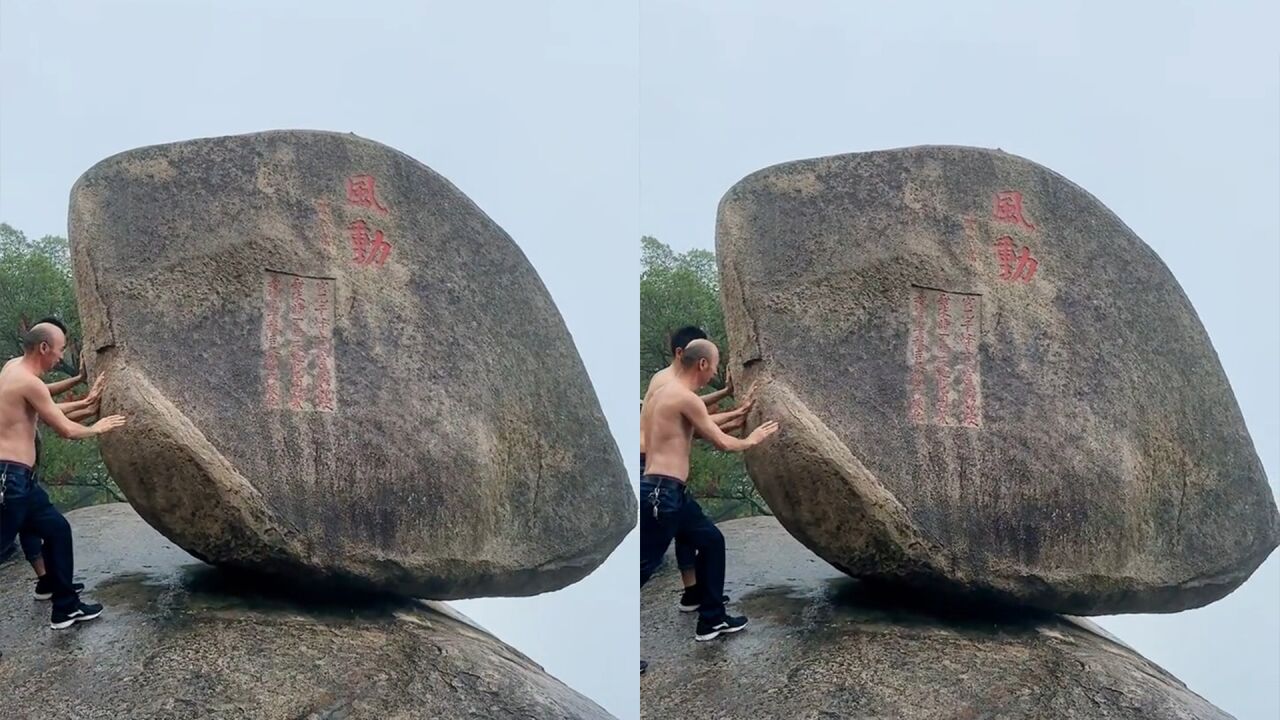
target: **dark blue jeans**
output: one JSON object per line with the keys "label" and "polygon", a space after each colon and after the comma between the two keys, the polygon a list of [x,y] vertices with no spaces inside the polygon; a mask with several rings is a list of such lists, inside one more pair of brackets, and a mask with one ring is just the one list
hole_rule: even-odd
{"label": "dark blue jeans", "polygon": [[[32,534],[20,532],[18,540],[25,558],[29,563],[34,561],[40,557],[42,549],[42,542],[40,538]],[[0,547],[0,563],[6,560],[16,551],[16,547],[11,542],[8,546]]]}
{"label": "dark blue jeans", "polygon": [[641,481],[641,546],[640,579],[642,587],[660,565],[663,557],[673,540],[685,542],[696,551],[696,569],[699,587],[703,596],[699,612],[702,618],[710,621],[718,619],[726,612],[722,601],[725,575],[725,548],[723,535],[705,515],[698,504],[690,497],[684,483],[675,478],[659,475],[643,475]]}
{"label": "dark blue jeans", "polygon": [[27,465],[0,460],[0,483],[3,487],[3,503],[0,507],[0,548],[8,547],[17,534],[28,535],[42,541],[42,549],[52,593],[54,609],[65,611],[73,610],[79,602],[78,595],[72,588],[74,566],[71,529],[69,523],[52,504],[44,490],[39,484],[36,473]]}
{"label": "dark blue jeans", "polygon": [[[694,547],[689,543],[684,541],[678,536],[675,541],[675,556],[679,570],[684,571],[696,568],[696,552]],[[645,453],[640,453],[640,472],[643,477],[645,470]],[[34,558],[28,556],[29,560]]]}

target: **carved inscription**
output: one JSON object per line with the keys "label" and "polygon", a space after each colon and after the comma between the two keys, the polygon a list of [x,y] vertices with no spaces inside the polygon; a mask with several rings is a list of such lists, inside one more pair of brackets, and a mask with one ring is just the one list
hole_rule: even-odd
{"label": "carved inscription", "polygon": [[981,329],[981,296],[913,286],[910,294],[908,352],[908,417],[913,424],[978,427],[982,426],[982,403],[979,352]]}
{"label": "carved inscription", "polygon": [[262,367],[264,404],[268,409],[332,412],[336,405],[336,371],[333,352],[334,298],[334,279],[314,278],[264,271],[262,340],[263,362]]}

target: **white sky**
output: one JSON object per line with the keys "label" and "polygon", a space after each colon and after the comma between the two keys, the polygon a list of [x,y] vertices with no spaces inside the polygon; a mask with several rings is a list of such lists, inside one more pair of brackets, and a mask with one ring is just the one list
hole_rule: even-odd
{"label": "white sky", "polygon": [[[1059,171],[1100,198],[1161,255],[1197,309],[1230,379],[1273,488],[1280,479],[1280,253],[1280,112],[1280,3],[1266,2],[804,2],[649,0],[641,8],[641,229],[676,248],[713,248],[717,201],[732,184],[754,170],[792,159],[922,144],[958,144],[1002,148]],[[1102,618],[1101,623],[1207,699],[1243,720],[1274,720],[1280,713],[1280,554],[1274,554],[1240,590],[1208,608],[1176,614]]]}
{"label": "white sky", "polygon": [[[1014,3],[761,1],[533,2],[116,2],[0,0],[0,218],[31,235],[64,234],[69,186],[91,164],[122,149],[189,138],[293,127],[353,132],[403,150],[451,179],[514,237],[532,261],[566,318],[632,474],[635,468],[638,235],[651,234],[679,249],[712,247],[715,206],[725,190],[745,174],[778,161],[931,142],[998,146],[1057,170],[1098,196],[1163,257],[1194,304],[1222,359],[1273,485],[1280,470],[1280,293],[1277,289],[1280,179],[1280,10],[1268,2]],[[637,717],[638,608],[634,533],[595,575],[565,590],[535,598],[459,602],[454,605],[624,720]],[[1244,720],[1280,717],[1280,561],[1274,555],[1242,589],[1208,608],[1173,615],[1106,618],[1102,623],[1212,702]]]}
{"label": "white sky", "polygon": [[[82,172],[107,155],[142,145],[279,128],[349,131],[400,149],[446,176],[510,233],[536,268],[566,319],[633,476],[636,472],[636,367],[638,352],[637,8],[635,3],[559,2],[247,2],[116,2],[0,0],[0,219],[33,236],[65,233],[70,186]],[[638,547],[635,532],[593,576],[565,590],[532,598],[456,602],[454,606],[622,719],[638,718]]]}

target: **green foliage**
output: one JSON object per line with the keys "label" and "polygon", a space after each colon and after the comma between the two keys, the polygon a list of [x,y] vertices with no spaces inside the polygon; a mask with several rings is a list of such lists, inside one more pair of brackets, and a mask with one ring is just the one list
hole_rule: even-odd
{"label": "green foliage", "polygon": [[[68,243],[65,238],[52,236],[30,241],[21,231],[0,222],[0,353],[6,359],[21,355],[21,332],[44,316],[56,316],[66,324],[70,332],[62,363],[44,378],[47,383],[65,379],[77,373],[81,330],[74,293]],[[108,475],[99,454],[96,440],[67,441],[41,426],[42,445],[39,472],[53,502],[65,511],[82,506],[124,499]],[[77,389],[81,397],[86,389],[82,384]]]}
{"label": "green foliage", "polygon": [[76,372],[78,342],[73,345],[71,340],[80,338],[80,327],[72,282],[68,243],[65,238],[49,236],[33,241],[7,224],[0,223],[0,351],[4,351],[6,358],[21,354],[21,332],[40,317],[56,316],[69,326],[70,336],[62,366],[54,369],[65,377]]}
{"label": "green foliage", "polygon": [[[694,249],[679,255],[655,238],[646,236],[641,239],[642,247],[640,291],[641,336],[640,341],[640,394],[643,399],[651,377],[671,362],[670,334],[687,324],[699,326],[723,349],[726,343],[723,315],[720,304],[718,273],[714,254],[706,250]],[[722,453],[698,441],[691,454],[689,486],[710,517],[716,520],[768,513],[767,507],[748,477],[740,454]],[[722,352],[720,374],[705,392],[723,387],[728,352]]]}

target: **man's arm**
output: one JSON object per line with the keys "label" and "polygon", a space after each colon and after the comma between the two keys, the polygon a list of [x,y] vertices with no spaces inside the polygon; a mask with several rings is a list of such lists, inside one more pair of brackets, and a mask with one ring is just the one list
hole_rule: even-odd
{"label": "man's arm", "polygon": [[[742,427],[745,421],[744,418],[751,405],[751,401],[747,401],[726,412],[711,414],[711,419],[718,427],[727,432],[730,429],[738,428]],[[694,434],[697,439],[707,440],[695,428]]]}
{"label": "man's arm", "polygon": [[[55,405],[62,413],[69,415],[74,412],[84,409],[90,403],[85,399],[55,403]],[[55,393],[51,392],[51,396]]]}
{"label": "man's arm", "polygon": [[51,396],[55,397],[73,388],[85,380],[83,368],[78,376],[56,382],[47,384]]}
{"label": "man's arm", "polygon": [[69,412],[63,411],[68,419],[73,421],[78,422],[84,419],[98,414],[99,410],[98,404],[96,401],[87,405],[81,409],[74,410]]}
{"label": "man's arm", "polygon": [[124,417],[117,415],[101,419],[89,428],[70,420],[55,404],[47,386],[36,377],[32,376],[24,381],[22,389],[24,398],[35,410],[40,419],[60,436],[66,439],[83,439],[100,435],[124,424]]}
{"label": "man's arm", "polygon": [[710,408],[713,407],[732,393],[732,388],[728,386],[724,388],[700,397],[706,407]]}
{"label": "man's arm", "polygon": [[701,398],[690,393],[681,399],[680,410],[699,435],[721,451],[734,452],[741,452],[753,447],[777,430],[777,422],[766,422],[754,431],[745,439],[739,439],[725,433],[716,425]]}
{"label": "man's arm", "polygon": [[[717,426],[722,428],[733,423],[747,414],[753,402],[747,401],[740,404],[736,407],[724,412],[711,414],[711,418],[715,422]],[[741,423],[736,424],[741,425]]]}
{"label": "man's arm", "polygon": [[723,432],[730,433],[740,430],[745,427],[746,421],[745,415],[736,418],[726,423],[721,424],[717,424]]}
{"label": "man's arm", "polygon": [[[90,414],[96,414],[96,410],[92,413],[82,413],[81,411],[97,403],[105,386],[106,374],[100,374],[85,397],[79,400],[57,403],[58,408],[69,416],[75,413],[79,413],[78,417],[84,417]],[[50,385],[50,394],[56,397],[57,394]]]}

